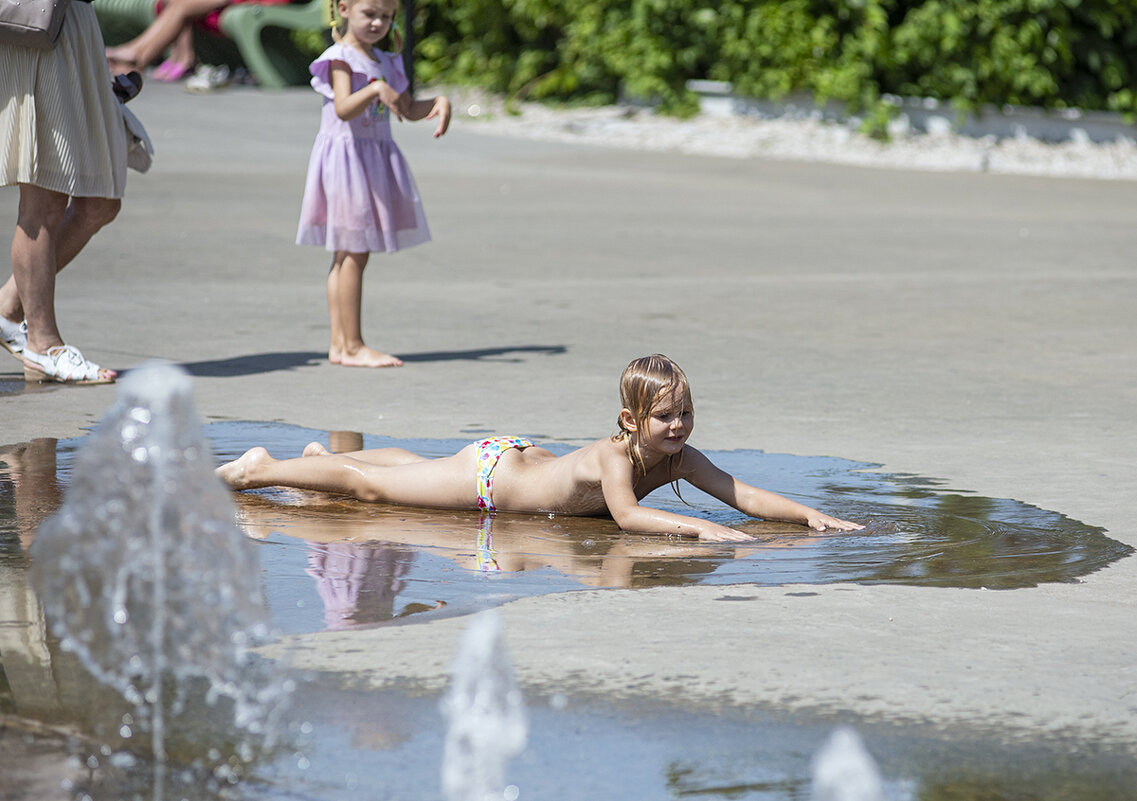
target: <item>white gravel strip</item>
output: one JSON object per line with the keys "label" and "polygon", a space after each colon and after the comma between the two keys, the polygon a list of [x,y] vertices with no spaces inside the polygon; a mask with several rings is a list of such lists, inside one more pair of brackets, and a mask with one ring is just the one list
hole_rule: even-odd
{"label": "white gravel strip", "polygon": [[660,115],[643,108],[619,106],[584,109],[554,109],[538,104],[521,104],[516,114],[507,113],[499,100],[451,92],[456,116],[464,122],[466,130],[496,135],[654,151],[664,151],[713,156],[821,162],[868,167],[938,171],[961,171],[1118,180],[1137,180],[1137,141],[1124,135],[1111,142],[1094,142],[1074,131],[1070,140],[1055,144],[1021,134],[1013,137],[965,136],[950,132],[934,133],[900,132],[886,142],[864,135],[848,125],[819,118],[787,117],[771,119],[704,114],[684,121]]}

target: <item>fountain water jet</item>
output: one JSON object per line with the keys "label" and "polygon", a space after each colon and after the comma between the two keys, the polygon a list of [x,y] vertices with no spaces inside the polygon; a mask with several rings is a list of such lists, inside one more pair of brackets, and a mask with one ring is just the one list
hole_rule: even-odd
{"label": "fountain water jet", "polygon": [[476,616],[463,634],[453,666],[451,686],[441,705],[449,723],[444,748],[442,779],[444,794],[449,801],[485,801],[489,799],[516,798],[516,788],[503,788],[506,761],[524,748],[527,737],[527,724],[523,700],[502,641],[500,614],[494,609]]}
{"label": "fountain water jet", "polygon": [[[241,736],[236,758],[247,763],[257,749],[271,747],[274,723],[289,688],[264,663],[255,663],[249,649],[267,636],[267,614],[260,592],[258,553],[236,527],[230,495],[213,474],[213,459],[195,412],[189,375],[174,366],[154,364],[131,372],[119,385],[118,398],[75,459],[73,479],[60,510],[41,525],[32,547],[32,580],[53,632],[94,677],[119,691],[134,710],[118,731],[130,743],[136,730],[148,731],[155,768],[154,799],[161,799],[170,723],[199,695],[209,706],[224,704]],[[232,777],[234,762],[223,755],[216,761]]]}
{"label": "fountain water jet", "polygon": [[861,738],[853,728],[844,725],[833,732],[817,754],[813,763],[813,791],[814,801],[884,801],[885,797],[882,780],[878,767],[866,748]]}

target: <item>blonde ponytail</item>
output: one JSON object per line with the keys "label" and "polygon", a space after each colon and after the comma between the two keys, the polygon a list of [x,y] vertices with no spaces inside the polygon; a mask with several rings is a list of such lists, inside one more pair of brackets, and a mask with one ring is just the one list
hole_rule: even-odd
{"label": "blonde ponytail", "polygon": [[346,32],[346,19],[339,16],[338,9],[338,0],[328,0],[328,9],[329,13],[328,20],[328,25],[331,31],[332,37],[336,43],[340,43]]}

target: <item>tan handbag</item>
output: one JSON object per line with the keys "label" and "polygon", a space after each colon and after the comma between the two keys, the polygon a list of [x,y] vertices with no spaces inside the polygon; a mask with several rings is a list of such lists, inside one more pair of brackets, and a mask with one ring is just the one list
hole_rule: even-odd
{"label": "tan handbag", "polygon": [[69,0],[0,0],[0,44],[41,49],[51,49],[59,37]]}

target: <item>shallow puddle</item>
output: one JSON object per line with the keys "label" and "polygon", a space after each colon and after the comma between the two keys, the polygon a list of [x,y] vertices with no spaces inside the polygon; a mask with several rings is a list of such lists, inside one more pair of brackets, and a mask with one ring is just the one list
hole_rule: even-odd
{"label": "shallow puddle", "polygon": [[[746,481],[867,526],[862,532],[821,535],[798,526],[753,520],[686,485],[681,502],[666,486],[652,494],[644,503],[682,513],[706,517],[758,536],[755,544],[729,545],[622,534],[611,520],[560,516],[504,514],[483,517],[476,513],[396,507],[301,491],[274,489],[235,494],[240,529],[260,543],[264,587],[277,629],[286,633],[366,626],[468,612],[520,597],[588,588],[744,584],[768,585],[849,582],[1001,589],[1030,587],[1045,582],[1074,582],[1133,551],[1098,528],[1018,501],[988,498],[946,488],[934,479],[877,472],[875,465],[830,458],[734,451],[708,453],[715,463]],[[0,535],[0,560],[20,551],[13,534],[28,542],[39,522],[58,508],[80,440],[41,440],[0,449]],[[399,446],[427,456],[450,455],[468,442],[460,440],[399,440],[350,432],[327,432],[271,423],[223,422],[203,426],[219,463],[236,457],[253,444],[265,445],[275,457],[297,456],[308,442],[319,441],[336,451]],[[571,449],[566,445],[540,442],[557,454]]]}
{"label": "shallow puddle", "polygon": [[[727,546],[684,540],[621,534],[610,520],[501,513],[491,518],[470,513],[371,505],[321,494],[272,489],[236,495],[241,529],[264,542],[262,561],[276,624],[287,632],[369,625],[416,616],[462,613],[522,596],[596,587],[680,586],[697,584],[878,583],[1005,589],[1074,581],[1131,552],[1131,548],[1107,537],[1101,529],[1017,501],[986,498],[943,488],[933,479],[876,473],[875,466],[838,459],[735,451],[708,454],[719,466],[747,481],[867,526],[861,532],[821,535],[793,525],[750,520],[691,487],[683,488],[684,503],[663,487],[644,502],[678,512],[706,517],[757,535],[758,543]],[[296,455],[313,439],[337,450],[398,446],[429,456],[449,455],[466,441],[410,441],[340,432],[322,432],[275,424],[216,423],[205,426],[219,459],[235,458],[252,444],[263,444],[276,456]],[[557,454],[569,446],[541,443]]]}
{"label": "shallow puddle", "polygon": [[[236,495],[237,523],[259,546],[262,585],[274,626],[281,633],[413,623],[444,615],[461,615],[528,595],[609,587],[857,582],[1006,589],[1077,580],[1132,552],[1094,527],[1016,501],[982,498],[926,478],[883,474],[871,464],[750,452],[710,453],[714,462],[745,480],[867,525],[855,534],[818,535],[794,526],[751,521],[692,489],[683,490],[688,507],[663,488],[646,503],[734,525],[760,537],[756,544],[726,546],[621,534],[610,520],[507,514],[494,516],[371,505],[310,493],[276,489]],[[656,702],[557,697],[528,699],[530,744],[508,769],[521,799],[633,798],[648,801],[692,797],[804,801],[810,797],[810,761],[837,721],[752,709],[684,710]],[[125,756],[117,733],[128,708],[112,691],[98,685],[44,632],[35,597],[27,585],[27,549],[39,524],[59,507],[81,440],[43,440],[0,448],[0,748],[6,756],[0,796],[15,799],[157,799],[153,764]],[[187,709],[170,747],[180,767],[165,780],[169,799],[260,801],[441,798],[438,779],[444,726],[436,693],[358,690],[341,677],[321,676],[316,684],[300,677],[287,732],[275,748],[247,766],[236,783],[215,772],[204,782],[193,764],[208,761],[230,736],[207,707]],[[1076,740],[1017,744],[973,733],[845,720],[856,723],[884,776],[888,797],[897,801],[1121,800],[1137,798],[1137,773],[1131,747]],[[398,445],[431,457],[451,454],[466,441],[406,441],[274,424],[225,422],[203,427],[219,461],[233,458],[255,443],[280,456],[296,455],[312,439],[338,450]],[[559,453],[569,446],[540,443]]]}

